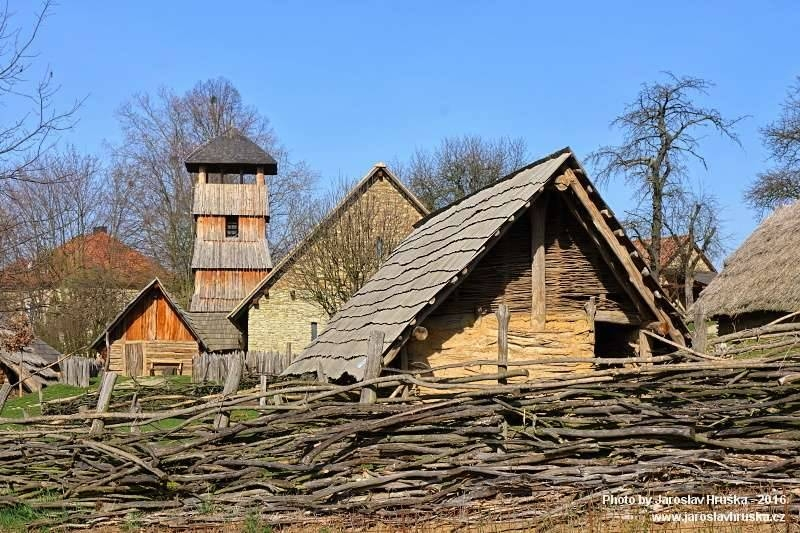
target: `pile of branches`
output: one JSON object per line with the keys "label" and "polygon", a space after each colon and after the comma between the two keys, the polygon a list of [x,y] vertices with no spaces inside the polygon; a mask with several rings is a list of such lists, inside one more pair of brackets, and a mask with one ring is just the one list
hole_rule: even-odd
{"label": "pile of branches", "polygon": [[[220,523],[259,512],[272,523],[293,522],[308,514],[361,513],[384,521],[425,513],[456,516],[464,522],[549,520],[598,504],[602,494],[705,494],[735,489],[736,493],[787,493],[800,489],[800,352],[755,359],[685,361],[660,355],[654,364],[637,359],[595,360],[599,365],[615,363],[594,372],[535,383],[486,384],[498,375],[423,379],[411,373],[399,373],[351,385],[289,381],[272,383],[265,392],[242,392],[187,406],[178,405],[157,411],[122,409],[111,412],[52,415],[19,420],[0,418],[0,459],[0,506],[26,505],[43,512],[54,511],[39,523],[91,526],[122,521],[129,512],[145,513],[139,523],[178,526]],[[365,385],[379,388],[377,404],[358,403],[359,391]],[[231,417],[231,425],[217,430],[213,422],[223,412]],[[101,435],[90,435],[88,428],[94,419],[106,423]],[[407,387],[426,392],[422,397],[397,393]],[[789,502],[777,512],[798,512],[798,504]],[[510,363],[509,377],[525,373]]]}

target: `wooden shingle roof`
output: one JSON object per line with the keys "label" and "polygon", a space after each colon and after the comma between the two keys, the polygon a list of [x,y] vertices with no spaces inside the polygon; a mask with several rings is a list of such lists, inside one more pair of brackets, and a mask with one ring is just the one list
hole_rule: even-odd
{"label": "wooden shingle roof", "polygon": [[267,270],[272,268],[272,262],[266,239],[258,241],[240,241],[236,240],[224,241],[207,241],[199,240],[195,243],[191,265],[191,269],[238,269]]}
{"label": "wooden shingle roof", "polygon": [[236,130],[231,130],[210,140],[193,151],[185,159],[185,164],[188,172],[198,172],[200,165],[212,168],[221,168],[231,172],[237,172],[241,169],[252,172],[256,167],[263,167],[265,174],[272,175],[277,174],[277,161],[254,142]]}
{"label": "wooden shingle roof", "polygon": [[234,351],[242,349],[243,338],[241,333],[231,321],[226,317],[227,313],[209,313],[185,312],[185,314],[202,340],[202,343],[207,351],[212,352]]}
{"label": "wooden shingle roof", "polygon": [[[284,374],[314,373],[320,367],[327,377],[335,379],[347,374],[359,380],[363,378],[370,331],[384,331],[384,360],[390,360],[408,336],[409,331],[447,298],[449,291],[457,286],[518,216],[532,203],[548,181],[557,177],[559,170],[567,166],[583,171],[571,151],[564,149],[519,170],[494,184],[460,200],[424,219],[412,233],[398,245],[382,266],[330,321],[327,327],[286,370]],[[666,321],[677,320],[674,308],[662,297],[654,307],[658,314],[664,313]],[[646,285],[651,303],[659,287],[657,281],[647,275]],[[632,252],[634,247],[623,233],[619,243]],[[607,209],[599,198],[595,202],[602,209]],[[676,326],[684,334],[685,325]],[[632,260],[626,253],[625,259],[629,264]]]}

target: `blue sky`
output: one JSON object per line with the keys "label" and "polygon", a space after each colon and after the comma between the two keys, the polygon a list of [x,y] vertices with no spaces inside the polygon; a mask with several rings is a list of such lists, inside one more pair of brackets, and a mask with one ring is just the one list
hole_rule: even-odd
{"label": "blue sky", "polygon": [[[120,2],[63,0],[55,9],[38,44],[39,62],[49,64],[62,88],[58,98],[64,102],[87,95],[78,126],[64,137],[82,150],[102,154],[104,140],[115,142],[120,137],[114,110],[134,93],[168,87],[182,93],[199,80],[224,75],[238,87],[244,99],[270,118],[279,137],[297,159],[304,159],[326,180],[363,175],[374,162],[406,158],[418,147],[431,147],[448,135],[517,136],[525,138],[533,159],[569,144],[582,157],[598,146],[619,140],[607,124],[635,96],[642,82],[657,79],[664,70],[706,78],[717,84],[704,101],[729,116],[751,115],[738,126],[742,148],[711,135],[702,142],[709,169],[695,166],[691,177],[720,198],[729,250],[738,245],[757,224],[755,214],[742,204],[742,192],[768,161],[757,130],[778,115],[786,90],[800,72],[798,37],[800,5],[795,1],[729,2],[455,2],[349,1],[323,2],[151,1]],[[631,205],[630,192],[622,181],[605,186],[604,197],[618,213]],[[14,0],[10,3],[22,23],[37,4]]]}

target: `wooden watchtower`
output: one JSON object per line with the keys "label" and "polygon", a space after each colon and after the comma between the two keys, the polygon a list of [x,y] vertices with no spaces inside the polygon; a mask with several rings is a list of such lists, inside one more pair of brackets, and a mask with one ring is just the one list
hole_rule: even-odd
{"label": "wooden watchtower", "polygon": [[266,235],[269,220],[268,193],[264,175],[277,175],[277,161],[253,142],[234,129],[215,138],[198,148],[187,157],[185,163],[187,170],[195,176],[193,215],[195,223],[195,243],[191,267],[194,275],[194,290],[190,306],[190,312],[229,312],[253,289],[272,267]]}

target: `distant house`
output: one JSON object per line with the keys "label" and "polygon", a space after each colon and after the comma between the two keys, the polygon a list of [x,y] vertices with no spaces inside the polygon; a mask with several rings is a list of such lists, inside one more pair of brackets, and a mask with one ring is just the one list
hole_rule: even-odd
{"label": "distant house", "polygon": [[384,365],[430,372],[435,376],[464,375],[477,370],[457,366],[473,360],[497,360],[498,323],[495,313],[502,303],[510,310],[509,338],[509,360],[527,361],[531,378],[591,367],[592,358],[647,354],[672,348],[652,341],[645,331],[656,332],[681,345],[686,341],[687,329],[611,211],[606,206],[570,149],[564,149],[525,167],[421,220],[363,287],[331,318],[325,329],[285,371],[286,375],[322,372],[329,379],[363,379],[370,332],[383,331],[384,343],[381,352]]}
{"label": "distant house", "polygon": [[[308,259],[310,246],[319,235],[322,228],[334,228],[341,227],[342,218],[356,202],[367,202],[391,213],[393,220],[393,231],[398,234],[397,242],[410,232],[414,224],[427,214],[427,209],[400,181],[383,163],[378,163],[364,176],[306,238],[297,245],[287,256],[246,295],[230,313],[229,317],[241,330],[246,332],[248,350],[285,352],[288,343],[296,353],[307,345],[327,324],[329,316],[319,303],[308,297],[300,280],[297,265]],[[381,242],[375,242],[372,246],[380,246]]]}
{"label": "distant house", "polygon": [[[661,277],[660,282],[669,298],[679,302],[685,306],[686,302],[685,289],[685,274],[681,256],[684,249],[689,246],[693,247],[691,259],[699,258],[694,272],[693,289],[693,296],[695,300],[717,274],[716,268],[706,254],[694,243],[689,244],[689,235],[662,237],[660,263]],[[648,250],[649,240],[634,239],[633,242],[637,250],[648,263],[649,261],[649,254]]]}
{"label": "distant house", "polygon": [[161,367],[173,367],[181,374],[192,374],[192,357],[201,352],[230,352],[245,348],[242,334],[227,317],[228,313],[263,277],[272,267],[266,236],[269,213],[265,175],[277,174],[277,162],[253,142],[234,129],[207,142],[187,156],[185,166],[195,179],[192,213],[195,221],[195,242],[191,266],[194,274],[194,290],[188,312],[184,310],[168,294],[158,279],[151,281],[106,327],[93,343],[93,348],[107,358],[111,368],[129,375],[140,375],[155,372]]}
{"label": "distant house", "polygon": [[61,354],[41,339],[32,335],[32,329],[28,318],[24,314],[0,312],[0,383],[17,383],[21,378],[24,391],[37,391],[48,384],[55,382],[58,377],[58,364]]}
{"label": "distant house", "polygon": [[698,300],[703,306],[706,315],[718,320],[720,334],[764,325],[789,313],[800,311],[800,201],[791,205],[780,208],[762,222],[737,250],[726,259],[722,270],[703,292]]}

